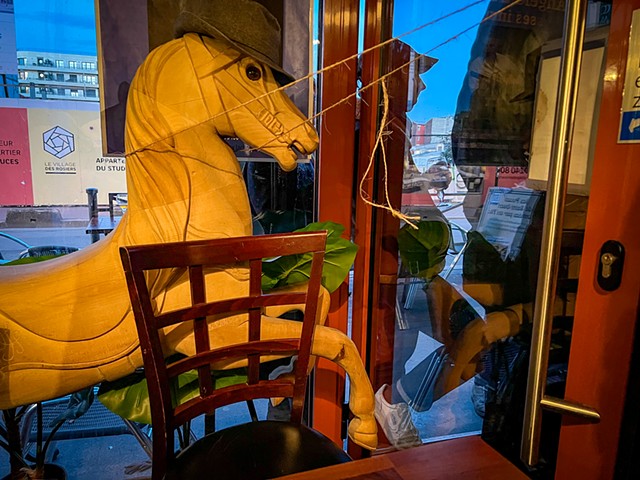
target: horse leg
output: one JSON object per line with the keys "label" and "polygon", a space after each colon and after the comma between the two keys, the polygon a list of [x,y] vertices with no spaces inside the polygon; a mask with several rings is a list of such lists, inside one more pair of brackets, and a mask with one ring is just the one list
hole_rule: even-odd
{"label": "horse leg", "polygon": [[487,349],[497,341],[517,334],[520,327],[521,317],[512,309],[498,311],[487,314],[486,319],[477,318],[470,322],[459,335],[449,353],[449,358],[444,367],[434,393],[434,399],[439,398],[450,391],[456,388],[469,377],[469,371],[475,371],[475,366],[472,359],[477,358],[478,354]]}
{"label": "horse leg", "polygon": [[[377,425],[374,416],[375,401],[374,392],[355,344],[344,334],[338,330],[320,325],[315,330],[311,354],[330,360],[345,370],[351,380],[349,405],[354,417],[350,422],[348,432],[351,439],[357,444],[370,450],[374,450],[377,445]],[[276,338],[300,336],[302,323],[274,318],[263,317],[262,326],[262,338]]]}
{"label": "horse leg", "polygon": [[[316,322],[317,325],[325,325],[328,315],[331,301],[329,292],[324,287],[320,287],[320,292]],[[286,313],[297,310],[304,310],[304,306],[288,306],[277,305],[273,306],[265,307],[265,316],[277,318]],[[289,286],[273,290],[272,293],[299,292],[305,292],[307,289],[307,283]],[[309,374],[316,364],[316,357],[311,355],[309,363]]]}

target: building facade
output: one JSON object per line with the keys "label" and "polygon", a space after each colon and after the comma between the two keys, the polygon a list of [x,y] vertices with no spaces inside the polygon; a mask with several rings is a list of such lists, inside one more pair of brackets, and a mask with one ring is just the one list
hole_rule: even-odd
{"label": "building facade", "polygon": [[17,51],[19,95],[22,98],[33,98],[98,102],[100,98],[97,63],[96,56],[26,51]]}

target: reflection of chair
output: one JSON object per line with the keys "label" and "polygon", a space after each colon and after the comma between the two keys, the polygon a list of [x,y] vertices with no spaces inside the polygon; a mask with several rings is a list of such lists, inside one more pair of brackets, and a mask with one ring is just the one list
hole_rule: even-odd
{"label": "reflection of chair", "polygon": [[[322,263],[326,237],[326,233],[306,233],[234,238],[122,248],[121,253],[141,344],[149,389],[153,423],[153,479],[173,479],[206,478],[213,475],[228,479],[270,478],[347,461],[349,457],[327,438],[301,424],[312,336],[316,319]],[[291,396],[293,400],[290,422],[260,421],[227,428],[205,436],[178,454],[174,454],[174,430],[186,421],[225,405],[249,399]],[[262,258],[304,253],[312,259],[311,274],[306,293],[262,293],[260,284]],[[188,305],[175,311],[158,313],[154,309],[145,276],[146,270],[187,269],[191,295]],[[239,264],[249,267],[250,275],[248,296],[227,300],[207,301],[204,270],[212,266]],[[260,339],[263,308],[272,305],[305,305],[301,338]],[[193,328],[195,354],[166,366],[163,356],[160,331],[163,327],[185,323],[177,328]],[[248,314],[247,341],[217,348],[211,347],[207,324],[226,318],[231,314]],[[170,380],[183,372],[198,370],[200,395],[174,407],[171,400]],[[244,361],[248,366],[248,379],[246,383],[213,389],[210,368]],[[297,362],[292,376],[266,380],[259,377],[260,356],[285,357],[297,354]]]}

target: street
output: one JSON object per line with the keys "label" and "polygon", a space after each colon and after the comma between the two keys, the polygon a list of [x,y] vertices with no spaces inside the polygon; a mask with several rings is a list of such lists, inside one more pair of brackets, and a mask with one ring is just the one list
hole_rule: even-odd
{"label": "street", "polygon": [[85,227],[57,227],[55,228],[5,228],[0,231],[0,258],[6,260],[12,260],[18,258],[19,254],[27,248],[23,245],[1,235],[2,233],[7,234],[16,238],[31,246],[56,245],[71,246],[81,248],[87,246],[91,243],[91,236],[85,233]]}

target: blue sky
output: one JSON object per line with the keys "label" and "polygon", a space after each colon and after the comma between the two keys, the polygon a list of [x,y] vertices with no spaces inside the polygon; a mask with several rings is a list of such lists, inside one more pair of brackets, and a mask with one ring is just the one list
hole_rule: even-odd
{"label": "blue sky", "polygon": [[16,29],[16,40],[18,50],[28,50],[60,53],[97,55],[94,7],[94,0],[14,0],[14,6]]}
{"label": "blue sky", "polygon": [[[427,53],[438,60],[435,66],[422,77],[428,88],[421,94],[418,104],[409,115],[414,122],[423,123],[433,117],[452,115],[455,111],[458,92],[467,67],[471,45],[475,37],[475,29],[431,52],[434,47],[481,20],[489,1],[485,1],[451,18],[427,27],[401,39],[420,53]],[[96,55],[94,1],[90,0],[14,0],[17,43],[18,50],[27,50]],[[474,2],[476,0],[395,0],[394,36],[399,35]]]}
{"label": "blue sky", "polygon": [[[413,47],[416,52],[426,54],[439,60],[422,78],[427,87],[421,94],[418,102],[408,116],[416,123],[424,123],[431,118],[455,114],[457,98],[469,60],[471,46],[475,38],[477,27],[443,46],[431,51],[435,47],[482,20],[487,8],[488,0],[440,22],[436,23],[400,39]],[[394,27],[394,37],[402,34],[475,2],[475,0],[448,0],[444,1],[428,0],[395,0]]]}

